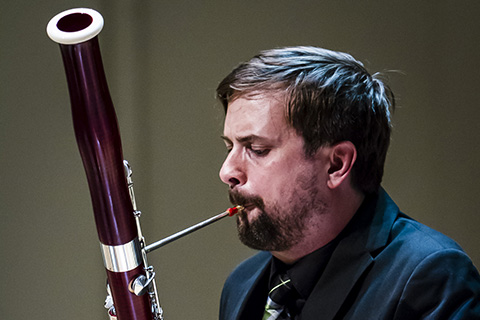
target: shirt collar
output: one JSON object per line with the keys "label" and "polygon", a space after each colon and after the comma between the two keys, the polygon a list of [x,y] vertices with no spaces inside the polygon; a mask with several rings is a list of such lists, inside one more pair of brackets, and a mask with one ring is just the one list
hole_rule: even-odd
{"label": "shirt collar", "polygon": [[273,278],[276,274],[285,273],[289,276],[292,282],[293,286],[303,299],[307,299],[324,270],[333,251],[336,245],[336,241],[333,241],[325,246],[303,257],[292,265],[287,265],[274,257],[271,265],[270,278],[270,283],[272,283]]}

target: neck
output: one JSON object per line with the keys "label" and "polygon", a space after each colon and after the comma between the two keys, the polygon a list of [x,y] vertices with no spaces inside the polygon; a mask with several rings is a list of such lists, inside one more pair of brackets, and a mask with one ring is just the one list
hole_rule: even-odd
{"label": "neck", "polygon": [[297,244],[286,250],[282,251],[272,251],[271,254],[281,261],[287,264],[293,264],[301,258],[326,245],[336,238],[353,217],[361,205],[365,197],[363,194],[354,190],[350,191],[348,197],[342,196],[337,196],[333,195],[330,200],[330,205],[326,213],[314,215],[306,224],[307,227],[303,234],[303,236]]}

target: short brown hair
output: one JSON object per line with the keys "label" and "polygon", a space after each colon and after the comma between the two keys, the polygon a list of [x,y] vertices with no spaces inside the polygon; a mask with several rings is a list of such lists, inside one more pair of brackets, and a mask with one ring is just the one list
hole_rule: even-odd
{"label": "short brown hair", "polygon": [[286,119],[304,138],[306,155],[310,156],[323,145],[332,145],[341,141],[351,141],[357,149],[357,159],[352,170],[352,180],[355,187],[366,193],[377,192],[382,179],[386,155],[390,140],[391,127],[390,110],[394,110],[394,95],[390,88],[379,79],[377,74],[371,75],[361,63],[348,54],[314,47],[289,47],[265,51],[235,68],[217,87],[217,96],[227,112],[228,103],[240,96],[279,91],[286,92]]}

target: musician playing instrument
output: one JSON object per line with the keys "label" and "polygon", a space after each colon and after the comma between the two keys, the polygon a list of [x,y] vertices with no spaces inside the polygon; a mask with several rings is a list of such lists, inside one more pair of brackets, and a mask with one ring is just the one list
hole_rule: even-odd
{"label": "musician playing instrument", "polygon": [[[136,208],[129,165],[124,162],[116,117],[104,74],[97,37],[103,26],[102,16],[93,10],[81,8],[66,11],[54,17],[47,26],[48,35],[60,45],[69,87],[75,133],[89,184],[100,245],[108,280],[107,310],[111,320],[163,320],[154,278],[155,274],[145,258],[147,253],[224,217],[239,213],[238,226],[240,238],[246,245],[263,251],[239,266],[226,281],[220,306],[220,319],[420,319],[480,319],[480,276],[468,257],[455,242],[402,214],[380,185],[390,134],[390,110],[393,106],[393,93],[375,76],[371,76],[358,61],[346,54],[308,47],[290,48],[268,51],[235,69],[219,86],[218,93],[226,112],[224,139],[229,153],[220,173],[222,180],[229,185],[231,201],[235,206],[212,218],[150,245],[146,246],[139,223],[140,212]],[[281,292],[287,292],[284,301],[276,300]]]}
{"label": "musician playing instrument", "polygon": [[[265,51],[234,69],[218,86],[217,93],[226,111],[223,137],[228,153],[220,172],[221,180],[228,185],[231,202],[246,208],[237,215],[239,239],[246,245],[261,252],[238,265],[226,281],[220,301],[220,320],[249,319],[417,319],[480,319],[480,276],[467,255],[454,241],[403,214],[380,185],[391,132],[391,112],[394,107],[394,94],[378,77],[367,72],[363,65],[348,54],[311,47],[292,47]],[[288,288],[288,298],[278,303],[272,294],[282,287]],[[278,276],[281,280],[278,285],[273,284]],[[271,300],[278,308],[273,311]]]}

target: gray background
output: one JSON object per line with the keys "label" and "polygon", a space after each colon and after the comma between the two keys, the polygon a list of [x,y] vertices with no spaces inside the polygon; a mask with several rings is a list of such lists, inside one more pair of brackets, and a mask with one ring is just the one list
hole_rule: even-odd
{"label": "gray background", "polygon": [[[2,319],[107,319],[103,306],[105,274],[102,263],[86,180],[73,133],[65,76],[58,46],[47,38],[44,27],[56,13],[72,7],[93,7],[105,17],[105,27],[99,37],[107,76],[122,135],[124,154],[133,167],[137,198],[147,242],[152,242],[222,211],[228,206],[226,189],[218,178],[218,171],[226,153],[220,137],[224,115],[213,97],[216,84],[239,62],[247,59],[262,49],[288,45],[313,45],[349,52],[362,61],[372,72],[389,70],[389,81],[398,98],[393,138],[386,166],[384,186],[406,213],[454,238],[464,247],[476,264],[480,266],[479,237],[479,132],[480,112],[478,108],[480,9],[477,1],[165,1],[158,0],[119,1],[52,1],[3,0],[0,6],[0,166],[1,170],[0,273],[0,313]],[[149,259],[158,273],[158,286],[167,319],[217,319],[218,301],[224,279],[235,265],[253,253],[237,242],[234,219],[222,221],[150,254]]]}

